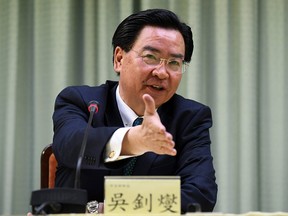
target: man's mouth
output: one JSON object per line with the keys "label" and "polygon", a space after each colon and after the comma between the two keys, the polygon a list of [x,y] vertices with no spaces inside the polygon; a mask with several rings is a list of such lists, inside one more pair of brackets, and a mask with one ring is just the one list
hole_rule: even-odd
{"label": "man's mouth", "polygon": [[151,81],[151,82],[144,81],[143,83],[145,86],[154,90],[160,91],[165,90],[165,86],[166,85],[162,84],[155,82]]}
{"label": "man's mouth", "polygon": [[162,86],[156,85],[151,85],[151,87],[157,90],[163,90],[164,88]]}

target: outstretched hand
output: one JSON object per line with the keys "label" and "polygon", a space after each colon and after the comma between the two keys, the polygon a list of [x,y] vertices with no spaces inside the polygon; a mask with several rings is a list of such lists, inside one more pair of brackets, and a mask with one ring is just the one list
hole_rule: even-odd
{"label": "outstretched hand", "polygon": [[168,132],[167,132],[165,127],[162,123],[157,112],[156,112],[154,99],[148,94],[143,94],[143,100],[145,104],[145,110],[142,125],[136,126],[131,128],[127,133],[124,139],[122,150],[122,154],[140,155],[146,152],[153,152],[157,154],[165,154],[175,156],[177,152],[174,147],[175,145],[172,135]]}

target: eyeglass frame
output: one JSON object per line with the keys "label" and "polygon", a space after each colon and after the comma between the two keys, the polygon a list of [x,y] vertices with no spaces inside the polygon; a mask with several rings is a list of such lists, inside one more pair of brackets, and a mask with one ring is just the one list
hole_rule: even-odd
{"label": "eyeglass frame", "polygon": [[142,61],[149,66],[154,66],[156,68],[162,65],[163,62],[165,62],[164,64],[166,69],[169,73],[176,74],[182,74],[186,72],[188,67],[189,67],[189,63],[185,61],[185,60],[178,57],[178,58],[182,60],[182,65],[178,66],[182,69],[178,71],[174,71],[170,69],[169,70],[169,65],[167,70],[167,66],[170,62],[174,62],[170,60],[172,59],[176,59],[177,57],[175,58],[171,57],[173,58],[164,59],[166,58],[160,58],[156,56],[153,54],[148,54],[155,57],[155,61],[156,60],[160,62],[157,64],[151,64],[147,63],[144,59],[145,57],[148,58],[148,55],[142,55],[137,51],[133,49],[129,49],[132,51],[136,52],[138,55],[138,57],[142,58]]}

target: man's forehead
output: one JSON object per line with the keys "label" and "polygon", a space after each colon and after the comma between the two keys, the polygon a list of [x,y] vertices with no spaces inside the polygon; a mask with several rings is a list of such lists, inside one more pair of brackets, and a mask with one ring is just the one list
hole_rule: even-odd
{"label": "man's forehead", "polygon": [[182,48],[185,49],[185,43],[184,39],[182,35],[178,30],[162,28],[162,27],[149,26],[145,26],[140,32],[137,38],[134,43],[133,47],[138,47],[139,49],[152,51],[157,52],[163,51],[163,48],[167,49],[170,48],[176,49],[176,53],[182,53]]}

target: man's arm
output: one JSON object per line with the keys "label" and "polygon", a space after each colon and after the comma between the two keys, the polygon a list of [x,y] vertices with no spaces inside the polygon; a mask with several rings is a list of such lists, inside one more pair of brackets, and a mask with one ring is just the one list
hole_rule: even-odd
{"label": "man's arm", "polygon": [[179,146],[177,169],[175,174],[181,176],[181,209],[184,210],[191,204],[198,203],[204,212],[212,211],[216,203],[217,193],[217,187],[215,175],[215,171],[213,165],[213,159],[211,153],[210,146],[211,142],[209,133],[212,123],[211,110],[206,106],[202,106],[189,115],[186,112],[185,119],[183,115],[180,119],[182,124],[179,124],[179,134],[176,141]]}
{"label": "man's arm", "polygon": [[[53,151],[59,164],[69,168],[75,168],[77,163],[78,157],[88,120],[89,116],[89,112],[87,106],[90,98],[84,98],[84,95],[80,92],[84,91],[87,95],[88,88],[80,91],[78,87],[68,87],[61,92],[57,97],[55,103],[55,108],[53,116],[54,129],[53,146]],[[106,104],[101,104],[102,113],[99,111],[94,117],[93,121],[99,121],[97,127],[90,127],[85,154],[81,168],[96,169],[103,165],[106,144],[112,135],[119,127],[108,127],[104,125],[104,120],[102,121],[104,115],[103,110]]]}

